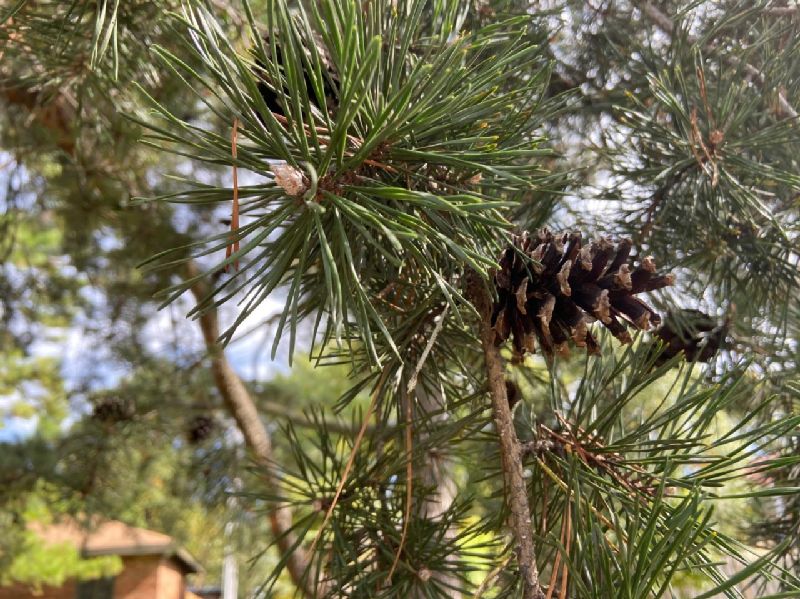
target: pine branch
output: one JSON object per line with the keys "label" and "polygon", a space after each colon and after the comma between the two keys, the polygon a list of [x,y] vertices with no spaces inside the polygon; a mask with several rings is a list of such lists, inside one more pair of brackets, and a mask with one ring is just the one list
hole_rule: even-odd
{"label": "pine branch", "polygon": [[[283,402],[272,400],[262,399],[258,399],[257,404],[259,412],[266,415],[285,419],[291,422],[295,426],[312,429],[316,429],[319,425],[317,421],[311,419],[299,410],[289,408]],[[326,428],[333,433],[352,437],[358,434],[360,427],[353,426],[334,420],[326,421]],[[377,430],[374,425],[368,425],[367,430],[368,435],[374,434]],[[393,431],[396,427],[392,425],[382,427],[382,431]]]}
{"label": "pine branch", "polygon": [[767,7],[763,9],[766,14],[772,16],[787,16],[791,17],[800,13],[800,6],[787,6],[785,7]]}
{"label": "pine branch", "polygon": [[[276,489],[280,484],[272,462],[272,446],[270,438],[263,425],[252,397],[242,381],[229,363],[218,343],[219,333],[218,317],[215,308],[204,312],[198,319],[207,349],[212,361],[212,371],[217,388],[240,429],[247,444],[264,470],[265,481]],[[292,514],[288,508],[281,507],[269,513],[270,524],[279,552],[288,556],[286,567],[293,581],[306,597],[314,597],[313,589],[309,588],[306,580],[310,562],[291,530]],[[66,118],[47,118],[37,115],[42,125],[55,133],[60,148],[69,153],[74,147],[73,132]],[[7,103],[20,105],[35,114],[39,103],[38,94],[24,89],[0,88],[0,95]],[[191,285],[191,291],[199,303],[209,292],[207,285],[201,279]],[[200,274],[199,268],[193,260],[186,263],[186,278],[191,279]],[[64,96],[59,95],[49,103],[60,107]]]}
{"label": "pine branch", "polygon": [[491,322],[492,300],[485,286],[475,277],[471,284],[470,294],[481,319],[480,326],[482,347],[484,352],[488,382],[493,408],[493,415],[499,439],[513,532],[517,546],[516,551],[519,568],[523,583],[523,598],[528,599],[545,599],[540,585],[532,534],[531,514],[523,471],[521,446],[517,437],[508,400],[502,359],[495,343],[496,334]]}
{"label": "pine branch", "polygon": [[[675,25],[670,18],[650,2],[645,2],[642,7],[643,13],[658,27],[671,36],[675,30]],[[787,100],[785,94],[781,91],[777,89],[777,95],[778,103],[782,116],[788,117],[794,119],[798,119],[798,113]],[[766,86],[766,81],[761,71],[752,65],[745,63],[743,66],[744,69],[762,89]],[[735,55],[728,53],[725,56],[726,60],[733,66],[738,66],[742,62]],[[696,44],[698,40],[695,36],[689,35],[686,39],[692,44]]]}
{"label": "pine branch", "polygon": [[[243,435],[245,441],[260,465],[267,485],[275,489],[281,485],[274,466],[271,440],[260,418],[255,402],[241,379],[231,366],[218,342],[219,330],[217,310],[205,310],[198,319],[207,349],[212,361],[211,367],[216,385],[226,405],[230,411]],[[309,572],[310,560],[292,531],[292,514],[288,507],[280,506],[270,512],[269,516],[271,529],[277,546],[282,555],[287,556],[286,567],[295,585],[308,597],[316,596],[305,575]],[[190,288],[197,301],[201,301],[209,291],[202,279],[198,279]],[[186,265],[187,279],[192,279],[201,273],[195,261],[189,261]]]}
{"label": "pine branch", "polygon": [[55,145],[69,155],[75,154],[75,135],[71,128],[71,121],[74,117],[74,110],[63,93],[59,93],[47,101],[42,94],[22,86],[0,86],[0,99],[10,105],[15,105],[23,108],[30,112],[30,118],[43,127],[53,132]]}
{"label": "pine branch", "polygon": [[[271,463],[272,451],[271,441],[261,422],[253,400],[243,383],[231,366],[217,342],[219,335],[218,319],[216,310],[208,310],[198,319],[207,348],[211,357],[213,375],[219,391],[241,431],[248,445],[264,469],[266,480],[275,487],[279,483]],[[274,510],[270,515],[270,524],[280,551],[285,554],[291,554],[287,562],[287,568],[293,580],[306,596],[313,596],[304,582],[304,575],[308,568],[309,560],[299,548],[295,549],[296,539],[291,533],[291,512],[285,507]],[[10,103],[21,105],[32,111],[36,109],[37,97],[32,91],[3,88],[3,97]],[[70,129],[66,119],[42,119],[42,125],[56,133],[59,140],[65,139],[71,142]],[[191,290],[198,302],[207,295],[208,289],[201,280],[192,285]],[[187,278],[193,278],[201,272],[195,262],[187,262]],[[69,152],[74,145],[59,141],[58,146]],[[52,102],[57,103],[61,96]]]}

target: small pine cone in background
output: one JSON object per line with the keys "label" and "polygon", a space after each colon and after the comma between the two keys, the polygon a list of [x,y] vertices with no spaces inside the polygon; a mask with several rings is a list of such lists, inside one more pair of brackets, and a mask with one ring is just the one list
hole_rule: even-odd
{"label": "small pine cone in background", "polygon": [[709,362],[724,343],[728,333],[729,323],[727,319],[721,323],[712,317],[698,310],[690,309],[683,309],[676,312],[670,312],[666,317],[663,324],[655,331],[654,336],[663,344],[660,349],[653,349],[658,352],[655,362],[655,366],[661,366],[682,352],[687,361]]}
{"label": "small pine cone in background", "polygon": [[136,412],[133,404],[129,399],[121,397],[103,397],[94,404],[92,418],[98,421],[106,423],[114,423],[132,420]]}
{"label": "small pine cone in background", "polygon": [[186,433],[189,444],[197,444],[202,442],[209,438],[216,428],[216,422],[214,418],[209,416],[201,415],[192,418],[189,422]]}
{"label": "small pine cone in background", "polygon": [[[327,50],[320,39],[315,39],[311,42],[315,45],[317,53],[321,60],[323,91],[328,113],[333,113],[338,105],[338,97],[339,77],[332,65],[332,61]],[[268,109],[274,114],[285,116],[279,98],[283,95],[288,95],[288,90],[284,87],[283,94],[279,94],[277,90],[278,86],[275,81],[269,80],[272,74],[260,58],[256,58],[254,73],[258,79],[257,88]],[[303,78],[306,92],[311,104],[322,110],[318,103],[312,79],[306,71],[307,67],[303,63]],[[277,70],[285,73],[284,58],[280,43],[276,41],[274,58]],[[270,37],[266,36],[263,41],[263,45],[268,56],[272,59],[272,49]],[[308,49],[308,41],[305,41],[302,49],[311,63],[311,53]]]}
{"label": "small pine cone in background", "polygon": [[644,331],[661,323],[660,315],[635,295],[669,286],[674,282],[673,274],[657,274],[653,259],[646,256],[636,268],[628,263],[632,245],[630,239],[622,239],[616,245],[604,238],[584,244],[579,232],[554,234],[545,228],[534,234],[512,235],[512,243],[503,253],[494,280],[499,298],[494,308],[492,321],[498,345],[512,337],[515,354],[520,358],[527,352],[534,353],[537,342],[546,358],[556,353],[569,354],[568,343],[587,348],[588,353],[599,353],[600,347],[587,325],[598,320],[620,341],[627,344],[631,339],[624,321]]}

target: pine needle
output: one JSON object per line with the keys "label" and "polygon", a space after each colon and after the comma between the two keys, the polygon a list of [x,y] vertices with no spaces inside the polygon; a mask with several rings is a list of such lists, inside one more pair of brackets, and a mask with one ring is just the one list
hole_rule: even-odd
{"label": "pine needle", "polygon": [[569,500],[566,505],[566,516],[565,553],[566,557],[563,564],[561,584],[559,599],[566,599],[568,586],[568,567],[566,562],[566,558],[568,558],[570,549],[572,532],[571,527],[571,505]]}
{"label": "pine needle", "polygon": [[[237,157],[237,139],[239,122],[238,118],[234,118],[233,123],[231,137],[232,170],[233,188],[233,200],[231,220],[231,242],[226,248],[226,261],[234,252],[238,252],[240,248],[239,240],[235,239],[239,226],[238,176],[236,163]],[[239,262],[238,259],[234,262],[234,270],[239,271]],[[224,268],[227,273],[229,271],[230,263]]]}
{"label": "pine needle", "polygon": [[371,400],[347,462],[339,484],[323,521],[309,549],[309,553],[313,554],[325,528],[328,523],[337,504],[347,480],[355,460],[355,458],[376,407],[378,398],[385,383],[387,377],[390,371],[386,368],[382,373],[380,378],[372,395]]}
{"label": "pine needle", "polygon": [[406,542],[409,523],[411,516],[413,481],[413,467],[412,452],[413,448],[412,427],[412,400],[419,375],[430,352],[443,326],[449,308],[447,304],[438,319],[433,331],[419,359],[407,388],[405,416],[406,482],[406,501],[403,526],[400,542],[391,567],[386,580],[390,582],[395,571]]}
{"label": "pine needle", "polygon": [[[560,549],[556,555],[552,570],[550,579],[548,583],[548,590],[546,595],[546,599],[552,599],[553,594],[557,580],[558,573],[561,562],[561,553]],[[565,537],[567,533],[569,514],[569,502],[567,502],[567,516],[562,521],[560,540],[560,545],[565,546]]]}

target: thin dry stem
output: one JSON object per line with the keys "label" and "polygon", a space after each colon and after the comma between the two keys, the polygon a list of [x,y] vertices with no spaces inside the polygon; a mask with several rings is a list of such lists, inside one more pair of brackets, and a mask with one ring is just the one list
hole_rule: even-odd
{"label": "thin dry stem", "polygon": [[[247,445],[260,466],[265,481],[276,493],[282,484],[274,464],[271,438],[262,422],[254,401],[246,386],[228,361],[222,348],[218,343],[219,331],[217,309],[211,309],[202,313],[198,319],[211,363],[211,368],[216,386],[242,434]],[[308,554],[300,547],[292,530],[292,513],[288,506],[280,505],[269,512],[270,527],[278,549],[284,555],[288,555],[286,567],[293,582],[305,597],[315,597],[314,591],[306,582],[306,573],[310,565]],[[196,278],[190,289],[198,303],[208,294],[208,288],[202,278],[197,278],[200,273],[199,265],[190,260],[186,266],[186,275],[188,279]]]}
{"label": "thin dry stem", "polygon": [[[644,15],[648,18],[667,34],[672,35],[675,30],[675,25],[669,16],[664,13],[651,2],[645,2],[642,7]],[[799,114],[788,101],[782,90],[776,90],[780,115],[788,118],[797,119]],[[744,63],[743,69],[763,88],[768,85],[762,72],[752,65]],[[737,57],[729,54],[726,61],[735,66],[741,65],[741,60]],[[694,45],[698,40],[693,36],[688,36],[687,40]]]}
{"label": "thin dry stem", "polygon": [[350,473],[365,433],[368,428],[369,422],[376,407],[377,401],[384,386],[389,370],[384,370],[372,395],[371,401],[364,417],[362,425],[356,438],[350,455],[334,496],[327,511],[324,519],[309,549],[309,554],[313,553],[328,523],[337,504]]}
{"label": "thin dry stem", "polygon": [[446,306],[442,313],[438,318],[433,331],[417,363],[407,388],[405,412],[405,439],[406,461],[406,498],[404,514],[404,520],[400,542],[387,578],[390,584],[406,542],[409,523],[411,517],[413,482],[413,458],[412,399],[416,388],[419,375],[430,352],[438,336],[442,329],[449,306]]}
{"label": "thin dry stem", "polygon": [[[237,138],[239,123],[238,117],[233,122],[231,137],[232,168],[233,190],[233,199],[231,221],[231,233],[232,237],[231,242],[226,248],[226,259],[230,258],[232,254],[240,250],[239,240],[235,237],[238,231],[239,225],[238,177],[237,164],[236,166],[237,154]],[[239,271],[239,262],[238,259],[234,262],[234,270]],[[230,265],[226,265],[225,270],[228,271]]]}
{"label": "thin dry stem", "polygon": [[[565,542],[564,546],[565,548],[565,555],[568,556],[570,551],[572,531],[571,526],[571,504],[567,500],[566,511]],[[559,599],[566,599],[568,587],[568,569],[566,560],[565,558],[562,571],[561,586],[559,595]]]}
{"label": "thin dry stem", "polygon": [[482,346],[484,351],[487,379],[493,407],[493,415],[499,438],[508,505],[511,513],[511,525],[516,544],[516,554],[520,573],[523,583],[523,599],[546,599],[540,585],[533,540],[533,531],[521,456],[521,449],[514,426],[506,389],[503,361],[495,344],[495,331],[491,324],[492,300],[484,284],[474,275],[472,279],[469,291],[481,319],[480,325]]}
{"label": "thin dry stem", "polygon": [[[548,589],[546,599],[552,599],[553,593],[556,585],[558,573],[561,561],[561,553],[559,549],[556,555],[548,584]],[[566,519],[562,520],[560,536],[560,544],[563,546],[565,542],[566,526]]]}
{"label": "thin dry stem", "polygon": [[411,514],[413,495],[413,464],[412,455],[413,451],[412,424],[412,394],[410,393],[406,396],[405,409],[405,431],[406,469],[406,492],[404,514],[404,520],[402,529],[400,542],[394,557],[393,563],[387,576],[387,582],[391,584],[392,577],[398,564],[403,550],[405,546]]}
{"label": "thin dry stem", "polygon": [[490,586],[499,575],[502,572],[506,570],[509,563],[514,556],[509,555],[488,574],[477,589],[472,599],[479,599],[488,590]]}

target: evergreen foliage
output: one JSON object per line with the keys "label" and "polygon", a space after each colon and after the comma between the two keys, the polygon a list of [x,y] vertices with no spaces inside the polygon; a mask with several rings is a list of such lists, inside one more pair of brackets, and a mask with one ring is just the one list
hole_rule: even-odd
{"label": "evergreen foliage", "polygon": [[[800,597],[798,448],[798,208],[799,6],[768,1],[640,2],[408,0],[60,2],[18,0],[0,11],[2,143],[13,163],[2,231],[17,231],[20,239],[3,244],[1,354],[13,366],[0,370],[0,389],[33,377],[50,390],[39,410],[63,416],[63,387],[39,371],[19,326],[60,326],[77,312],[136,375],[109,388],[88,380],[81,399],[95,410],[59,436],[53,426],[20,451],[37,457],[30,468],[11,458],[0,471],[19,475],[0,500],[11,506],[44,479],[84,506],[119,515],[120,498],[107,496],[122,456],[133,456],[144,473],[178,459],[180,490],[211,512],[249,524],[262,517],[249,554],[272,548],[254,592],[339,597]],[[224,359],[247,333],[242,324],[276,299],[281,307],[267,329],[273,359],[310,347],[310,366],[299,360],[300,377],[319,376],[338,392],[335,400],[304,381],[242,384]],[[178,334],[166,350],[156,351],[142,333],[158,312],[176,306],[199,322],[203,347]],[[52,283],[26,289],[22,262],[36,265],[36,280]],[[551,234],[545,227],[582,232],[584,245]],[[68,277],[52,261],[58,254],[86,278]],[[591,355],[562,356],[569,343],[590,345]],[[244,465],[234,428],[240,432],[253,460]],[[134,506],[147,492],[133,484],[125,501]],[[32,293],[55,310],[31,311]],[[92,449],[98,460],[83,460],[75,448]],[[164,449],[177,438],[182,457]],[[103,296],[94,304],[82,284]],[[19,251],[37,245],[33,259]]]}

